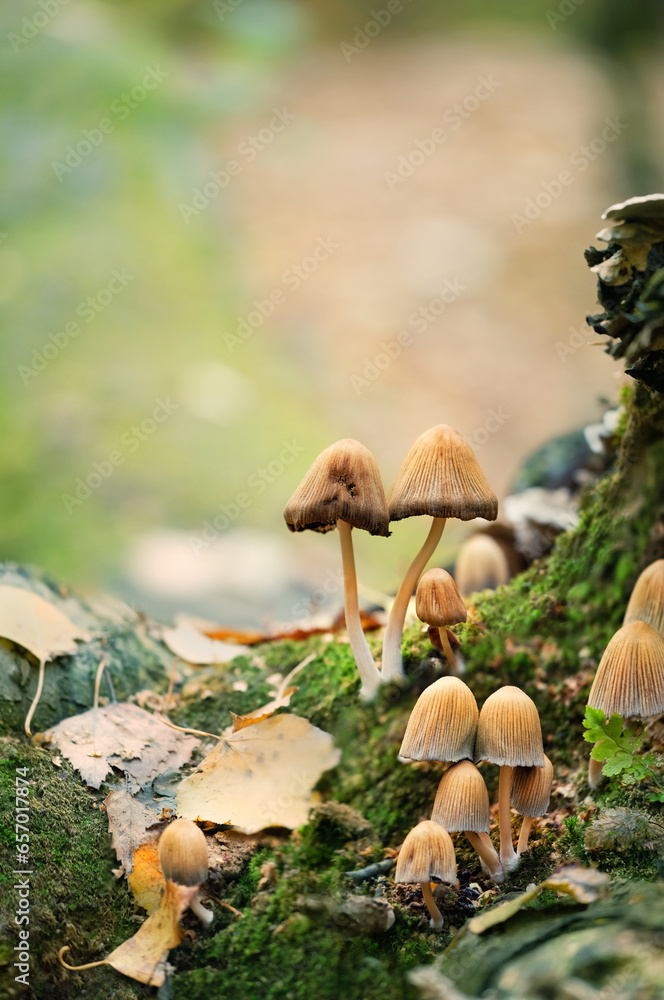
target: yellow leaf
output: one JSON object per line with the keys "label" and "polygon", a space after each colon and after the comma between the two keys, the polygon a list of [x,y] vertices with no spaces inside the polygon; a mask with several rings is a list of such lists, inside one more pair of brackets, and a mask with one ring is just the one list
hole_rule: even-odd
{"label": "yellow leaf", "polygon": [[127,877],[135,901],[150,914],[154,913],[159,908],[165,881],[160,866],[158,854],[157,841],[153,840],[139,846],[134,853],[132,870]]}
{"label": "yellow leaf", "polygon": [[32,653],[40,660],[47,661],[56,655],[76,652],[76,639],[84,640],[89,638],[89,634],[77,626],[51,603],[31,591],[2,584],[0,588],[0,636],[18,644]]}

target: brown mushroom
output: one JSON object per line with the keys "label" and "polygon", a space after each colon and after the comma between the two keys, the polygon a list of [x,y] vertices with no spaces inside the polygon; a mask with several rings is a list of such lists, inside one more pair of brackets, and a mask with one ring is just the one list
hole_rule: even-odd
{"label": "brown mushroom", "polygon": [[424,573],[419,582],[416,594],[416,611],[419,619],[431,627],[437,628],[441,644],[451,670],[459,675],[463,669],[463,659],[453,651],[447,633],[447,626],[465,622],[467,618],[466,608],[452,576],[441,568],[432,568]]}
{"label": "brown mushroom", "polygon": [[482,775],[472,762],[465,760],[451,766],[442,777],[438,787],[431,818],[450,833],[463,832],[479,856],[490,877],[502,882],[503,875],[500,859],[489,837],[490,823],[490,807],[488,791]]}
{"label": "brown mushroom", "polygon": [[461,595],[468,598],[471,594],[487,589],[495,589],[499,586],[508,582],[510,577],[510,570],[507,557],[501,544],[488,534],[478,533],[463,542],[458,553],[454,569],[454,576]]}
{"label": "brown mushroom", "polygon": [[[199,827],[191,820],[181,818],[175,820],[166,827],[159,840],[158,852],[161,869],[165,879],[183,886],[200,886],[207,880],[208,868],[208,850],[205,836]],[[205,925],[211,924],[214,914],[202,905],[198,891],[190,903],[190,908]]]}
{"label": "brown mushroom", "polygon": [[664,636],[664,559],[659,559],[648,566],[640,575],[635,584],[627,606],[623,624],[626,625],[638,620],[646,622]]}
{"label": "brown mushroom", "polygon": [[410,831],[399,851],[394,882],[412,884],[419,883],[423,896],[431,917],[430,927],[438,932],[443,926],[443,917],[434,900],[431,890],[431,881],[435,879],[450,884],[455,884],[457,880],[455,852],[450,836],[439,824],[425,819]]}
{"label": "brown mushroom", "polygon": [[518,813],[524,817],[522,824],[517,846],[517,855],[520,855],[527,850],[528,841],[533,819],[543,815],[548,811],[553,777],[553,765],[545,754],[545,765],[541,767],[516,767],[513,773],[511,791],[511,803]]}
{"label": "brown mushroom", "polygon": [[418,699],[410,715],[400,750],[400,757],[416,760],[433,760],[443,762],[455,762],[473,756],[478,720],[478,707],[473,693],[462,680],[453,675],[439,679],[424,690]]}

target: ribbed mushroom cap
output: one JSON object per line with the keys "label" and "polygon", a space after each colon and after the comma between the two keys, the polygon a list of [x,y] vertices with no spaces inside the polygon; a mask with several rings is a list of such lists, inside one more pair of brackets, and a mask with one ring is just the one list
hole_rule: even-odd
{"label": "ribbed mushroom cap", "polygon": [[439,824],[429,820],[421,822],[409,832],[399,852],[396,865],[395,882],[401,882],[410,884],[428,882],[436,879],[446,883],[454,884],[457,880],[456,861],[453,843],[449,835]]}
{"label": "ribbed mushroom cap", "polygon": [[326,532],[335,528],[337,519],[341,519],[353,527],[369,531],[373,535],[389,536],[389,517],[384,491],[376,461],[370,451],[358,441],[351,439],[342,439],[321,452],[306,474],[284,510],[284,518],[291,531],[312,530]]}
{"label": "ribbed mushroom cap", "polygon": [[508,582],[510,577],[509,564],[504,550],[496,540],[487,534],[478,533],[465,540],[459,550],[454,570],[455,579],[460,592],[465,598],[473,593],[487,589],[495,589],[499,586]]}
{"label": "ribbed mushroom cap", "polygon": [[400,756],[416,760],[456,761],[473,757],[478,718],[478,708],[474,695],[467,685],[457,677],[449,676],[437,680],[423,691],[412,710],[400,750]]}
{"label": "ribbed mushroom cap", "polygon": [[511,803],[521,816],[536,817],[543,815],[548,811],[553,777],[553,766],[545,754],[545,763],[543,767],[516,767],[513,773],[511,788]]}
{"label": "ribbed mushroom cap", "polygon": [[616,712],[624,718],[637,717],[646,718],[659,715],[664,711],[664,638],[650,625],[642,621],[633,621],[617,631],[608,644],[601,659],[589,694],[588,703],[590,707],[603,710],[607,718]]}
{"label": "ribbed mushroom cap", "polygon": [[449,832],[467,831],[481,833],[488,833],[490,829],[490,806],[488,790],[481,774],[473,763],[464,760],[451,766],[442,777],[438,787],[431,818]]}
{"label": "ribbed mushroom cap", "polygon": [[546,759],[544,754],[540,719],[534,702],[523,690],[507,684],[489,696],[480,711],[475,752],[475,762],[486,760],[501,766],[544,766]]}
{"label": "ribbed mushroom cap", "polygon": [[436,517],[469,520],[478,517],[494,520],[497,516],[497,499],[483,473],[468,442],[452,427],[442,424],[429,429],[416,440],[403,462],[388,498],[390,520],[399,520],[411,516],[424,514]]}
{"label": "ribbed mushroom cap", "polygon": [[626,625],[638,620],[646,622],[664,636],[664,559],[659,559],[647,567],[639,576],[633,589],[626,611],[623,624]]}
{"label": "ribbed mushroom cap", "polygon": [[181,818],[174,821],[164,830],[159,840],[158,851],[161,868],[165,878],[184,886],[200,885],[206,881],[208,872],[208,853],[205,835],[193,821]]}
{"label": "ribbed mushroom cap", "polygon": [[419,619],[430,626],[443,627],[463,622],[467,620],[467,612],[463,600],[451,575],[441,568],[432,568],[423,574],[418,584],[416,594],[416,611]]}

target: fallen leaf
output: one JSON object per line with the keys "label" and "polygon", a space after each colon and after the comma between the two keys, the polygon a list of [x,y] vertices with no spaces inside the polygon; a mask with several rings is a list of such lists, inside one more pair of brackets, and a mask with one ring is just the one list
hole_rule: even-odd
{"label": "fallen leaf", "polygon": [[154,913],[159,907],[165,882],[159,861],[157,841],[157,837],[140,845],[133,854],[132,863],[132,870],[128,877],[129,886],[136,902],[150,914]]}
{"label": "fallen leaf", "polygon": [[246,833],[252,833],[271,826],[283,826],[291,829],[303,825],[314,802],[312,790],[322,773],[339,762],[341,752],[334,747],[331,735],[315,727],[306,719],[290,714],[269,717],[221,739],[218,745],[180,785],[177,794],[178,815],[193,819],[199,818],[220,824],[231,822],[236,828]]}
{"label": "fallen leaf", "polygon": [[75,639],[86,640],[90,638],[89,634],[77,626],[52,604],[33,592],[17,587],[2,585],[0,589],[0,635],[23,647],[45,662],[57,655],[76,652],[77,648]]}
{"label": "fallen leaf", "polygon": [[162,772],[179,767],[190,759],[191,753],[199,741],[190,735],[182,733],[168,726],[138,706],[126,703],[118,703],[89,711],[63,720],[44,735],[44,741],[55,744],[79,772],[88,785],[97,789],[113,767],[125,772],[141,787],[147,787]]}
{"label": "fallen leaf", "polygon": [[112,837],[112,845],[118,859],[128,874],[132,872],[132,859],[135,851],[145,841],[148,828],[158,821],[159,817],[157,812],[141,803],[125,789],[111,791],[104,801],[109,823],[109,831]]}
{"label": "fallen leaf", "polygon": [[[221,734],[227,736],[245,727],[266,719],[280,708],[289,706],[292,696],[299,688],[290,684],[293,678],[305,667],[314,660],[316,654],[312,653],[292,669],[285,678],[278,674],[272,675],[272,679],[278,686],[271,701],[247,714],[241,716],[231,712],[233,723]],[[268,683],[272,680],[268,677]]]}
{"label": "fallen leaf", "polygon": [[162,628],[162,639],[171,651],[188,663],[197,664],[218,664],[228,662],[240,655],[249,653],[248,647],[238,644],[211,639],[200,631],[185,615],[176,616],[176,628]]}

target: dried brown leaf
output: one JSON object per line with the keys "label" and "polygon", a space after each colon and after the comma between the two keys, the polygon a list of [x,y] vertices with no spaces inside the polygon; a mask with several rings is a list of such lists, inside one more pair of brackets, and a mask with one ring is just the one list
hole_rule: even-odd
{"label": "dried brown leaf", "polygon": [[109,831],[112,837],[112,845],[118,858],[127,873],[132,873],[132,859],[135,851],[145,841],[148,828],[157,822],[159,817],[157,812],[141,803],[125,789],[111,791],[104,801],[109,823]]}

